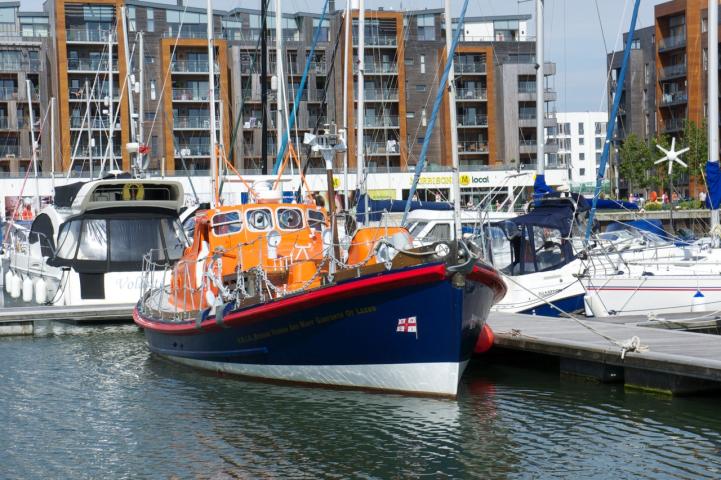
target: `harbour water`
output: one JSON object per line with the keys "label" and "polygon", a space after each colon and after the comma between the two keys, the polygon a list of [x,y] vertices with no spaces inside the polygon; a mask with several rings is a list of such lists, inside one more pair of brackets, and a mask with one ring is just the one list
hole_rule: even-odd
{"label": "harbour water", "polygon": [[206,374],[161,360],[148,352],[143,335],[131,326],[92,328],[85,334],[0,339],[0,451],[4,451],[0,477],[11,478],[393,478],[721,478],[721,419],[717,397],[674,398],[559,377],[558,371],[489,365],[475,360],[468,369],[457,401],[267,384]]}

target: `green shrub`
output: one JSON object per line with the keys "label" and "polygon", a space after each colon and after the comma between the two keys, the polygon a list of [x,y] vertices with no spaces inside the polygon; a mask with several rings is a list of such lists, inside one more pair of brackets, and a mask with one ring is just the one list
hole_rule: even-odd
{"label": "green shrub", "polygon": [[662,210],[663,206],[661,202],[647,202],[643,208],[647,211],[658,211]]}

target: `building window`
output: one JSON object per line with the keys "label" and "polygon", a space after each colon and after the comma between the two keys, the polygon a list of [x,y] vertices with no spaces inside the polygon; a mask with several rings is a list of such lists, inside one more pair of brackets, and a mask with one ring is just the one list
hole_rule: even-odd
{"label": "building window", "polygon": [[[330,26],[330,22],[326,18],[320,28],[319,41],[324,42],[329,42]],[[320,24],[320,19],[313,19],[313,35],[315,35],[315,31]],[[295,30],[298,31],[299,29]]]}
{"label": "building window", "polygon": [[579,161],[585,161],[585,153],[581,152],[580,154],[579,152]]}
{"label": "building window", "polygon": [[640,49],[640,41],[638,38],[634,38],[631,44],[631,48],[634,49]]}
{"label": "building window", "polygon": [[606,129],[606,122],[595,122],[595,135],[599,135],[604,133]]}
{"label": "building window", "polygon": [[426,110],[425,107],[422,111],[421,123],[425,128],[427,125],[427,119]]}
{"label": "building window", "polygon": [[425,92],[426,90],[426,85],[419,84],[417,85],[416,86],[416,91],[419,92]]}
{"label": "building window", "polygon": [[137,30],[136,25],[136,10],[134,6],[129,6],[127,11],[128,27],[129,31],[133,32]]}
{"label": "building window", "polygon": [[410,66],[414,65],[414,58],[412,57],[405,57],[404,61],[405,65]]}
{"label": "building window", "polygon": [[578,125],[578,134],[580,135],[584,135],[584,124],[583,122],[579,122]]}
{"label": "building window", "polygon": [[595,147],[597,150],[601,150],[603,147],[603,138],[601,137],[596,137],[595,140]]}
{"label": "building window", "polygon": [[147,8],[146,11],[146,31],[151,33],[155,31],[154,14],[154,10],[151,8]]}
{"label": "building window", "polygon": [[707,32],[708,28],[708,23],[707,18],[703,17],[701,23],[701,32],[703,33]]}
{"label": "building window", "polygon": [[566,135],[570,135],[570,123],[563,123],[561,126],[561,134]]}
{"label": "building window", "polygon": [[156,100],[156,85],[155,80],[150,80],[150,99],[152,100]]}
{"label": "building window", "polygon": [[587,169],[583,168],[580,168],[579,171],[579,176],[585,176],[585,170]]}
{"label": "building window", "polygon": [[435,20],[434,15],[419,15],[417,18],[417,36],[418,40],[430,41],[435,40]]}
{"label": "building window", "polygon": [[425,74],[426,73],[425,56],[426,55],[420,55],[420,72],[421,74]]}
{"label": "building window", "polygon": [[584,145],[585,140],[584,137],[579,137],[578,140],[578,144],[580,145]]}
{"label": "building window", "polygon": [[415,117],[415,113],[413,112],[407,112],[406,114],[406,118],[411,119],[413,119]]}

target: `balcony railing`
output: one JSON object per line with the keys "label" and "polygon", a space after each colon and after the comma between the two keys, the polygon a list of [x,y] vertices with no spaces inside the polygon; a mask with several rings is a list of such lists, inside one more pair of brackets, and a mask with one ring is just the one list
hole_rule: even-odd
{"label": "balcony railing", "polygon": [[685,119],[681,118],[676,118],[674,119],[666,120],[663,125],[663,131],[667,132],[683,130],[684,124]]}
{"label": "balcony railing", "polygon": [[[76,29],[66,29],[67,41],[78,42],[107,42],[108,40],[109,31],[105,29],[88,29],[84,28]],[[117,42],[116,36],[113,32],[113,42]]]}
{"label": "balcony railing", "polygon": [[[179,129],[210,129],[210,120],[209,116],[174,116],[174,128]],[[220,122],[219,117],[216,121],[216,128],[219,128]]]}
{"label": "balcony railing", "polygon": [[486,142],[480,141],[459,141],[459,153],[488,153],[488,146]]}
{"label": "balcony railing", "polygon": [[[364,126],[371,128],[399,128],[399,115],[384,115],[382,116],[364,116]],[[357,125],[357,116],[356,118],[356,127]]]}
{"label": "balcony railing", "polygon": [[[192,89],[178,88],[174,88],[173,91],[173,100],[182,101],[207,102],[209,98],[207,93],[200,93]],[[219,96],[216,90],[215,100],[219,101]]]}
{"label": "balcony railing", "polygon": [[[364,97],[366,101],[398,101],[398,89],[385,89],[381,90],[375,89],[370,90],[365,90]],[[356,91],[356,101],[358,96]]]}
{"label": "balcony railing", "polygon": [[462,100],[460,101],[469,100],[487,100],[487,90],[484,88],[462,88],[457,90],[456,95],[456,100]]}
{"label": "balcony railing", "polygon": [[[107,59],[76,58],[76,59],[68,59],[68,71],[92,71],[94,72],[99,71],[106,72],[109,66]],[[113,71],[117,73],[118,69],[117,59],[113,59]]]}
{"label": "balcony railing", "polygon": [[[88,158],[88,153],[91,153],[93,158],[97,159],[102,158],[107,155],[107,146],[103,145],[102,147],[98,146],[93,147],[90,152],[85,144],[81,144],[78,148],[76,156],[82,158]],[[120,147],[115,144],[113,148],[113,156],[117,158],[122,157],[122,152]]]}
{"label": "balcony railing", "polygon": [[[79,88],[72,88],[69,90],[70,96],[69,100],[80,100],[85,101],[87,97],[84,87]],[[102,88],[96,88],[91,91],[91,98],[98,99],[104,99],[108,94],[108,87]],[[119,101],[119,88],[113,88],[113,97],[114,101]]]}
{"label": "balcony railing", "polygon": [[313,61],[315,62],[311,62],[310,69],[316,73],[317,74],[323,75],[327,74],[328,70],[328,67],[325,61],[319,62]]}
{"label": "balcony railing", "polygon": [[7,72],[7,71],[12,72],[23,71],[28,70],[26,71],[36,72],[41,70],[41,63],[39,60],[21,61],[15,61],[7,60],[5,61],[0,61],[0,71]]}
{"label": "balcony railing", "polygon": [[327,117],[323,116],[320,116],[312,115],[308,117],[307,126],[307,128],[313,128],[317,125],[321,126],[321,127],[327,123]]}
{"label": "balcony railing", "polygon": [[[371,74],[398,73],[398,67],[396,63],[370,62],[366,62],[364,65],[364,73]],[[354,64],[354,73],[358,73],[358,64]]]}
{"label": "balcony railing", "polygon": [[20,157],[20,145],[5,144],[7,145],[0,145],[0,158],[3,157],[11,156]]}
{"label": "balcony railing", "polygon": [[663,106],[667,106],[677,104],[682,104],[688,102],[688,96],[687,92],[683,91],[676,91],[678,92],[664,93],[663,92],[660,104]]}
{"label": "balcony railing", "polygon": [[[396,35],[370,34],[366,33],[365,38],[365,46],[393,46],[397,45],[397,39]],[[356,31],[353,36],[354,40],[354,46],[357,46],[357,40],[358,36]]]}
{"label": "balcony railing", "polygon": [[12,125],[7,116],[0,116],[0,130],[16,130],[17,128],[17,122],[15,122]]}
{"label": "balcony railing", "polygon": [[479,126],[484,127],[488,125],[488,116],[483,114],[478,114],[474,115],[468,114],[463,114],[458,116],[458,126],[462,127],[475,126]]}
{"label": "balcony railing", "polygon": [[672,77],[676,77],[685,75],[687,71],[687,66],[684,64],[678,64],[676,65],[668,66],[661,69],[660,76],[662,79]]}
{"label": "balcony railing", "polygon": [[665,50],[682,47],[686,44],[685,32],[683,35],[679,35],[660,39],[658,46],[659,50]]}
{"label": "balcony railing", "polygon": [[175,157],[189,157],[206,156],[210,156],[210,145],[179,145],[175,147]]}
{"label": "balcony railing", "polygon": [[486,73],[486,64],[478,62],[463,62],[455,61],[454,64],[454,70],[455,74],[472,73]]}
{"label": "balcony railing", "polygon": [[[107,118],[93,118],[90,122],[90,128],[94,130],[103,130],[109,128],[109,122]],[[87,119],[83,116],[75,117],[71,117],[70,122],[71,128],[79,128],[88,129],[88,123]]]}
{"label": "balcony railing", "polygon": [[522,120],[535,120],[536,118],[536,114],[535,110],[533,111],[520,111],[519,114],[519,119]]}
{"label": "balcony railing", "polygon": [[400,154],[400,144],[397,142],[366,142],[364,145],[366,155],[396,155]]}
{"label": "balcony railing", "polygon": [[[171,63],[172,72],[179,73],[208,73],[209,67],[209,63],[206,61],[182,61],[178,60]],[[218,64],[215,64],[214,71],[216,73],[218,73],[220,69]]]}

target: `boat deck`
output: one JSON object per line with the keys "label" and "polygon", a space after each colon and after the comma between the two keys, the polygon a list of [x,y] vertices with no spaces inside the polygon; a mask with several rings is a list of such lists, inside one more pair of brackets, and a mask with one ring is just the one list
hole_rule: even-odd
{"label": "boat deck", "polygon": [[[561,372],[591,377],[606,382],[623,382],[627,385],[678,394],[721,389],[721,336],[649,327],[638,324],[612,323],[600,320],[582,320],[583,324],[571,318],[556,318],[516,314],[492,313],[488,322],[495,334],[495,345],[504,349],[540,354],[559,358]],[[639,337],[641,348],[637,351],[627,351],[622,359],[622,345],[629,343],[633,337]]]}

